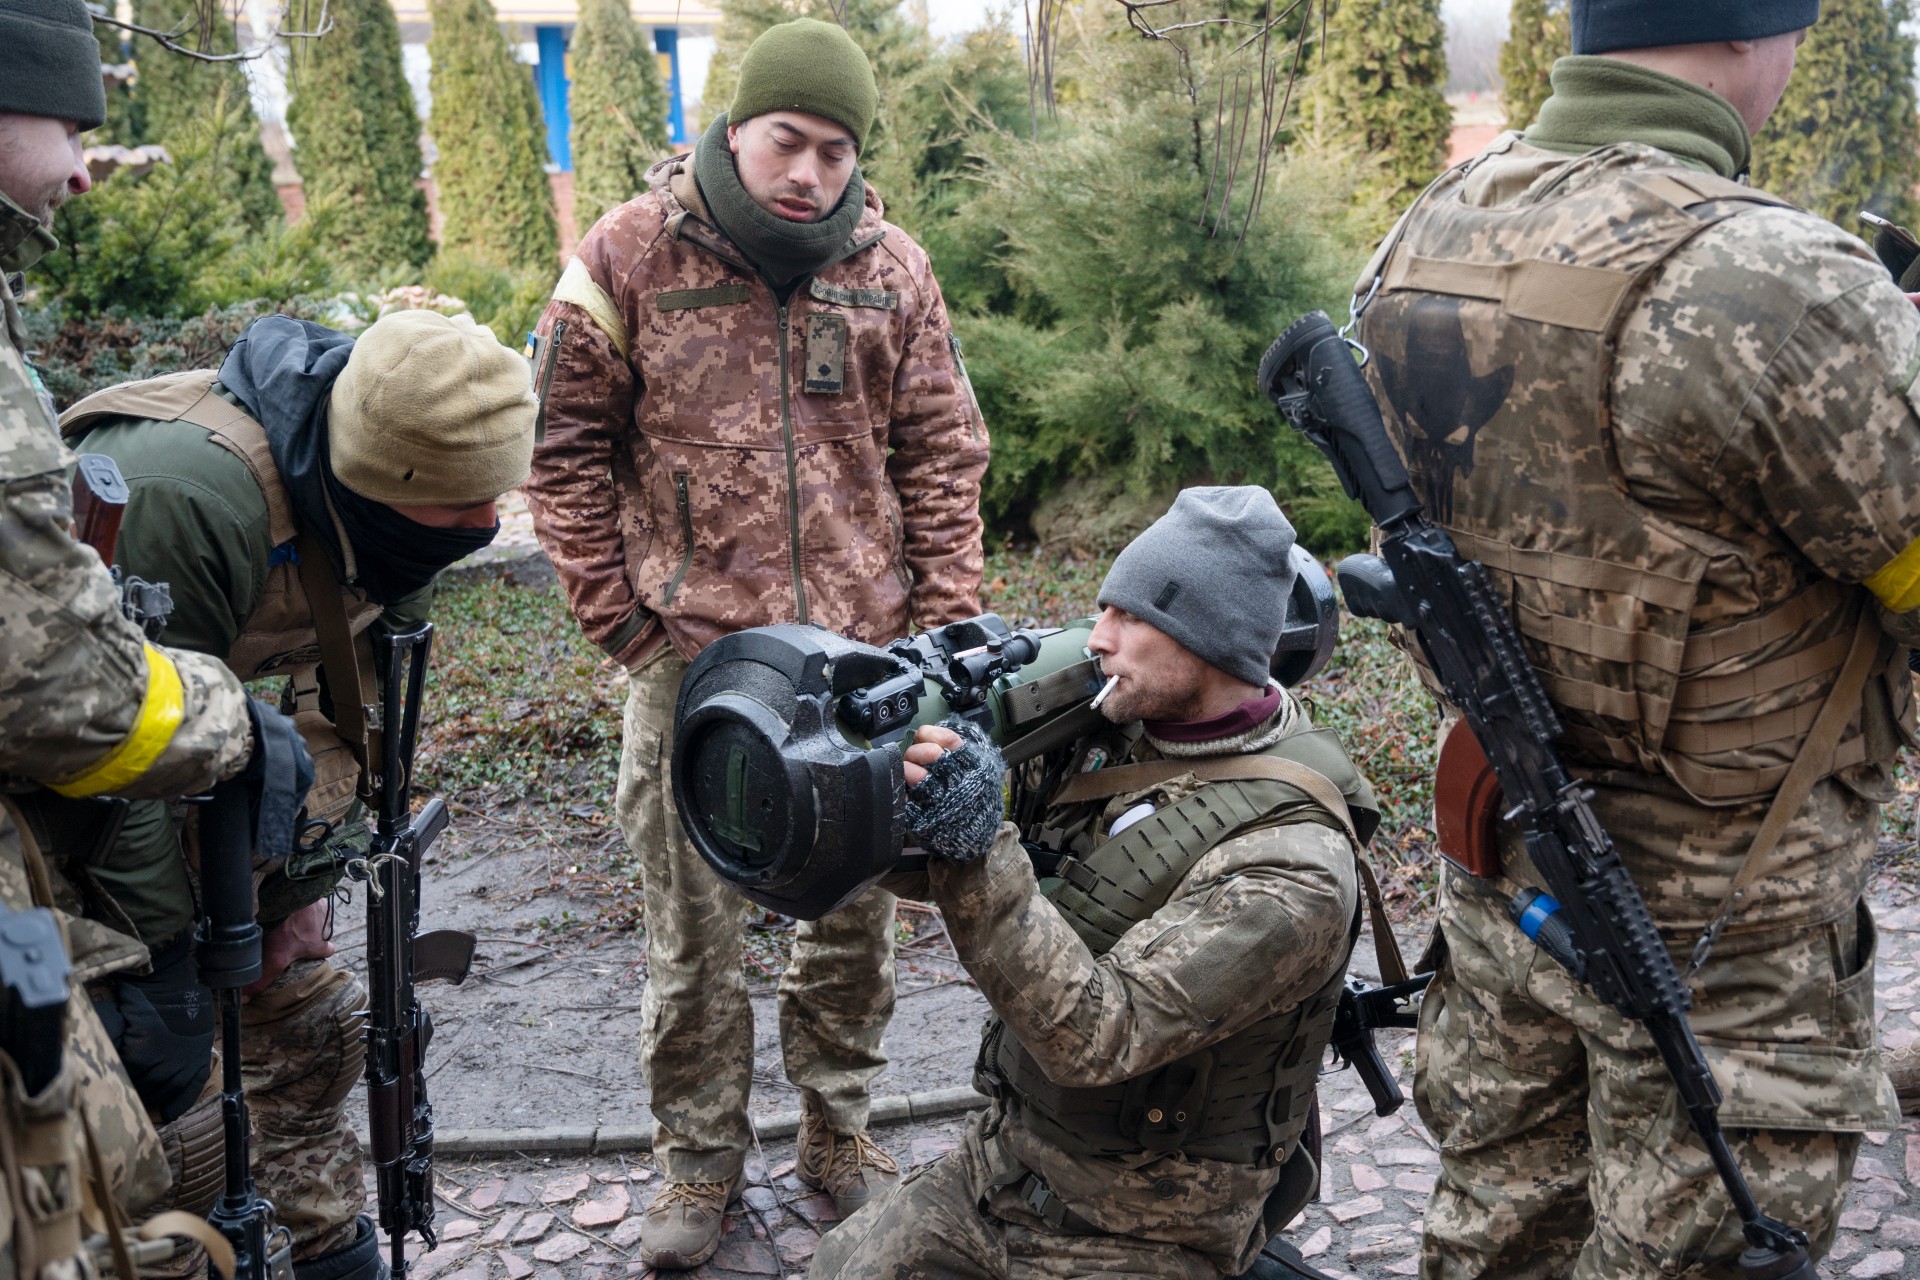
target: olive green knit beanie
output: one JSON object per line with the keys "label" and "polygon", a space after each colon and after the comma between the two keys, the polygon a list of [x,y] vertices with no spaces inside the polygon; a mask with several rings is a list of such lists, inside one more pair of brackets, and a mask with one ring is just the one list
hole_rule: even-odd
{"label": "olive green knit beanie", "polygon": [[772,27],[756,38],[741,60],[737,90],[728,109],[729,124],[736,125],[771,111],[796,111],[829,119],[847,128],[862,151],[877,108],[877,87],[869,60],[851,37],[838,25],[806,17]]}
{"label": "olive green knit beanie", "polygon": [[522,483],[529,474],[538,405],[527,360],[499,343],[492,333],[464,314],[452,317],[425,310],[404,310],[380,318],[355,341],[349,360],[329,393],[328,438],[332,470],[339,481],[358,495],[383,503],[469,505],[487,501]]}

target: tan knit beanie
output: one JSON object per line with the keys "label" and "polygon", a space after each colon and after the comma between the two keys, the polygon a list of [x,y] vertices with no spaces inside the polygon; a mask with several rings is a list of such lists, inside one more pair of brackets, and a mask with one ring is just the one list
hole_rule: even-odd
{"label": "tan knit beanie", "polygon": [[464,314],[452,317],[425,310],[404,310],[380,318],[356,340],[347,364],[330,392],[328,437],[334,476],[350,490],[368,499],[393,504],[470,505],[488,501],[523,482],[529,476],[537,410],[529,363]]}

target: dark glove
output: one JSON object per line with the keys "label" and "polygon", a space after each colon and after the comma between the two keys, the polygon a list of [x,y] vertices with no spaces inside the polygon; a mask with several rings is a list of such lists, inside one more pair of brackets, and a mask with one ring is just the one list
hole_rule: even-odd
{"label": "dark glove", "polygon": [[186,934],[152,953],[153,972],[139,977],[121,976],[108,995],[95,997],[94,1008],[115,1047],[142,1102],[165,1123],[185,1113],[197,1099],[209,1075],[216,1028],[216,1012],[212,992],[201,984],[191,950],[191,935]]}
{"label": "dark glove", "polygon": [[1000,784],[1006,768],[1000,752],[983,731],[971,722],[950,716],[941,726],[961,735],[962,746],[942,754],[921,782],[907,788],[905,820],[922,848],[935,857],[962,863],[984,859],[994,841],[1005,809]]}
{"label": "dark glove", "polygon": [[282,863],[290,854],[301,827],[300,815],[315,777],[315,764],[293,720],[256,698],[248,703],[255,737],[253,753],[238,779],[250,790],[254,838],[252,849],[255,866]]}

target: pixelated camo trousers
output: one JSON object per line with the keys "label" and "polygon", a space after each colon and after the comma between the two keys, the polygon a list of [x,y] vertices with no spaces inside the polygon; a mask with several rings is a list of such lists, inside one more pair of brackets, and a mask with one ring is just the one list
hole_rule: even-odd
{"label": "pixelated camo trousers", "polygon": [[[643,1000],[640,1054],[656,1126],[655,1149],[669,1178],[679,1181],[721,1181],[740,1171],[750,1139],[747,1118],[754,1057],[753,1019],[741,957],[747,902],[717,877],[692,847],[672,807],[669,772],[675,699],[687,664],[667,648],[630,677],[617,796],[617,814],[624,836],[641,863],[649,977]],[[824,1103],[830,1127],[846,1134],[866,1128],[870,1081],[886,1064],[881,1041],[894,1006],[893,895],[877,890],[819,922],[798,922],[791,959],[777,989],[779,1030],[788,1080]]]}
{"label": "pixelated camo trousers", "polygon": [[331,1252],[352,1243],[365,1198],[362,1152],[346,1113],[349,1097],[362,1079],[365,1054],[361,1012],[368,997],[358,977],[326,960],[299,960],[242,1007],[243,1074],[253,1128],[252,1169],[261,1194],[274,1204],[278,1221],[291,1231],[296,1262]]}
{"label": "pixelated camo trousers", "polygon": [[[1539,1280],[1690,1276],[1737,1280],[1741,1225],[1644,1030],[1595,1000],[1507,920],[1500,902],[1464,889],[1451,871],[1440,911],[1447,955],[1421,1012],[1415,1097],[1421,1115],[1441,1147],[1442,1173],[1426,1214],[1421,1275],[1427,1280]],[[1835,921],[1756,937],[1724,938],[1694,984],[1693,1024],[1727,1100],[1720,1117],[1763,1212],[1807,1232],[1818,1258],[1832,1243],[1863,1130],[1889,1124],[1890,1090],[1875,1046],[1872,975],[1875,933],[1865,905]]]}

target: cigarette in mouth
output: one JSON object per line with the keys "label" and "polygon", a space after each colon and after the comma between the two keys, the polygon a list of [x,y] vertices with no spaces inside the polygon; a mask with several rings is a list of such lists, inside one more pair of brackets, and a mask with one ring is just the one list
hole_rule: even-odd
{"label": "cigarette in mouth", "polygon": [[1116,686],[1120,677],[1116,675],[1110,677],[1106,683],[1090,702],[1090,709],[1098,710]]}

